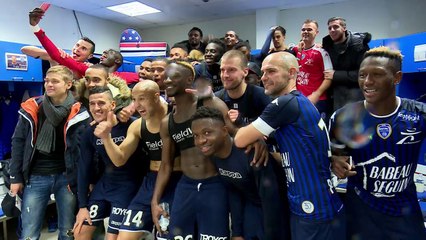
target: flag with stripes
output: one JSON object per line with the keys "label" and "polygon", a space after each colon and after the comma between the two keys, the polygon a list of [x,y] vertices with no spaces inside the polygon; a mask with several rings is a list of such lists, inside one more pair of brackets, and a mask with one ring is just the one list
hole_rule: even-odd
{"label": "flag with stripes", "polygon": [[125,57],[165,57],[166,55],[167,47],[167,43],[165,42],[120,42],[120,51],[124,58]]}

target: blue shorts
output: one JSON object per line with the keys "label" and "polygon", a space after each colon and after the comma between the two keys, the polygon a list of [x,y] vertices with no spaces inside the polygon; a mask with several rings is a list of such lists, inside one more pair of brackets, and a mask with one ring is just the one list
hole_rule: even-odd
{"label": "blue shorts", "polygon": [[294,240],[315,240],[319,239],[324,240],[340,240],[345,239],[345,231],[346,233],[345,224],[345,214],[343,208],[335,217],[333,220],[326,221],[311,219],[307,219],[296,215],[292,213],[290,217],[291,239]]}
{"label": "blue shorts", "polygon": [[[264,216],[262,206],[254,204],[246,200],[244,207],[243,228],[243,235],[244,239],[251,239],[266,240],[270,239],[283,240],[290,240],[290,229],[286,227],[288,227],[289,221],[283,218],[288,217],[285,212],[276,212],[276,216],[274,218],[276,225],[272,226],[265,225]],[[267,231],[270,236],[265,236],[265,231]]]}
{"label": "blue shorts", "polygon": [[170,227],[170,231],[171,239],[192,239],[189,236],[199,235],[195,239],[229,239],[229,215],[227,191],[219,176],[209,177],[211,178],[197,180],[188,178],[184,174],[177,185],[173,205],[173,209],[171,210]]}
{"label": "blue shorts", "polygon": [[[95,186],[89,197],[88,208],[92,221],[95,226],[102,224],[104,218],[110,217],[107,232],[110,233],[117,234],[125,213],[130,202],[136,193],[138,186],[138,184],[133,181],[113,181],[106,176],[103,176]],[[86,221],[84,224],[89,225]]]}
{"label": "blue shorts", "polygon": [[[153,225],[151,207],[151,201],[154,189],[157,176],[157,172],[149,172],[145,177],[140,187],[138,192],[131,202],[121,224],[120,231],[135,232],[147,232],[151,233],[153,229]],[[183,173],[180,172],[173,172],[166,188],[160,201],[169,203],[170,210],[172,209],[172,205],[174,194],[175,189],[178,182]]]}
{"label": "blue shorts", "polygon": [[423,218],[420,209],[413,214],[398,216],[392,216],[377,211],[366,204],[365,204],[353,190],[348,190],[345,199],[347,226],[347,235],[348,239],[378,239],[397,240],[426,239],[425,227],[423,222]]}

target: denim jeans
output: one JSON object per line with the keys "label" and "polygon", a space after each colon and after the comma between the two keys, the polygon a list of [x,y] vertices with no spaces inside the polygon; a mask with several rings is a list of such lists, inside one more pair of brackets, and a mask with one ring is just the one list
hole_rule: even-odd
{"label": "denim jeans", "polygon": [[22,228],[23,226],[22,237],[23,240],[31,239],[32,240],[40,238],[40,233],[44,220],[46,208],[50,199],[50,195],[53,193],[55,197],[58,216],[59,240],[73,239],[71,232],[75,221],[76,207],[76,196],[68,190],[67,185],[68,185],[66,177],[64,174],[58,174],[45,176],[37,175],[31,175],[28,183],[24,189],[22,204]]}

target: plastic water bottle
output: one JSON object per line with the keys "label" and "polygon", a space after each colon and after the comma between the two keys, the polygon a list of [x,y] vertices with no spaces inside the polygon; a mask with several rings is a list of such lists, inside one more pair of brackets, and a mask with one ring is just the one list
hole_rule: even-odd
{"label": "plastic water bottle", "polygon": [[[164,217],[166,216],[161,215],[159,220],[159,224],[161,229],[161,231],[166,232],[168,228],[169,224],[169,217]],[[170,214],[169,209],[169,204],[166,202],[162,202],[164,203],[160,203],[160,207],[167,213],[168,216]]]}

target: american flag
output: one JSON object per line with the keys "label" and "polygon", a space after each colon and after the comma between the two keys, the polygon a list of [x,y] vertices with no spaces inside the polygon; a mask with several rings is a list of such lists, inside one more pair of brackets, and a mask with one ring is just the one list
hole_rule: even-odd
{"label": "american flag", "polygon": [[141,42],[142,38],[136,30],[132,29],[127,29],[122,32],[120,43],[120,51],[123,57],[165,57],[167,49],[167,42]]}
{"label": "american flag", "polygon": [[121,38],[120,43],[129,42],[141,42],[142,40],[141,36],[140,35],[136,30],[132,29],[129,28],[129,29],[124,30],[121,35]]}

